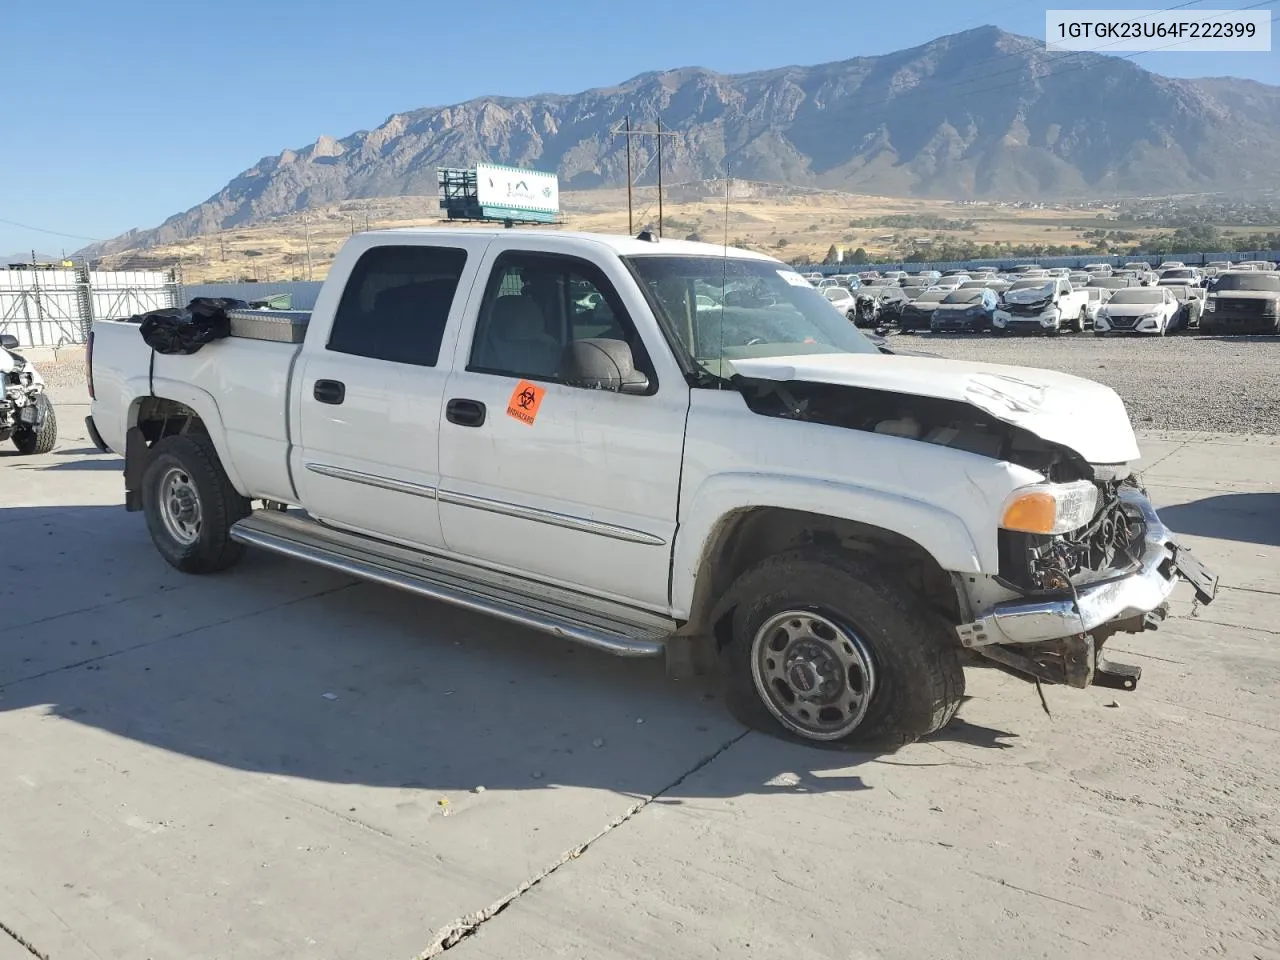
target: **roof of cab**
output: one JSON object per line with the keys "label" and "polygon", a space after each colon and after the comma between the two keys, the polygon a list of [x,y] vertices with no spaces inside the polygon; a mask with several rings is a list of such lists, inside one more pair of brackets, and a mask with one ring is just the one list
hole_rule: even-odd
{"label": "roof of cab", "polygon": [[456,227],[412,227],[374,231],[370,233],[424,236],[446,238],[452,236],[482,236],[510,238],[516,236],[551,238],[567,242],[567,248],[577,244],[609,247],[621,256],[634,256],[652,254],[683,256],[719,257],[728,256],[778,262],[774,258],[748,250],[709,243],[670,239],[651,241],[641,240],[631,236],[541,229]]}

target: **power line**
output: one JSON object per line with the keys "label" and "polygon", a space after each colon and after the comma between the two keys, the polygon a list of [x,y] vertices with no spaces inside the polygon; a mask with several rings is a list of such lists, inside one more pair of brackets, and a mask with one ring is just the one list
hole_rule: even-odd
{"label": "power line", "polygon": [[63,232],[39,227],[14,221],[4,218],[0,218],[0,222],[23,229],[52,235],[74,239],[86,240],[94,242],[103,242],[101,238],[92,237]]}

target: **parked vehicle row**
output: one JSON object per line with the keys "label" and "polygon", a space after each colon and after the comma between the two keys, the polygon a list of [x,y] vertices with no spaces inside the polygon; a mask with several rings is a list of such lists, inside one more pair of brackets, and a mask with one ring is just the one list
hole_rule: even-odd
{"label": "parked vehicle row", "polygon": [[1162,263],[1157,271],[1136,260],[1116,269],[1100,264],[1079,271],[1022,264],[1002,274],[991,271],[927,271],[913,275],[870,277],[856,289],[823,280],[822,292],[853,324],[869,328],[896,325],[902,333],[924,330],[1046,334],[1093,329],[1096,334],[1146,334],[1159,336],[1198,328],[1207,332],[1280,334],[1280,274],[1271,263],[1258,262],[1215,274],[1175,262]]}

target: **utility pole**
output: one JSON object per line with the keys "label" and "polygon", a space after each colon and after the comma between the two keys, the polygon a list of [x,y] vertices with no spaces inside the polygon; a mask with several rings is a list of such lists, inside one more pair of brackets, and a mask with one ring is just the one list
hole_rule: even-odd
{"label": "utility pole", "polygon": [[628,114],[625,118],[627,195],[628,205],[628,236],[633,235],[632,165],[632,151],[630,118]]}
{"label": "utility pole", "polygon": [[309,214],[304,211],[304,231],[306,250],[307,276],[309,281],[313,280],[312,267],[312,262],[309,229]]}
{"label": "utility pole", "polygon": [[662,142],[664,137],[672,137],[680,135],[675,131],[663,130],[659,117],[656,130],[647,130],[640,127],[632,128],[629,115],[624,120],[623,130],[615,129],[611,132],[612,136],[625,136],[627,145],[627,180],[628,202],[628,232],[632,233],[634,229],[632,212],[633,208],[632,192],[633,188],[631,166],[631,141],[633,137],[655,136],[657,140],[658,188],[658,235],[662,237],[663,205],[662,160]]}

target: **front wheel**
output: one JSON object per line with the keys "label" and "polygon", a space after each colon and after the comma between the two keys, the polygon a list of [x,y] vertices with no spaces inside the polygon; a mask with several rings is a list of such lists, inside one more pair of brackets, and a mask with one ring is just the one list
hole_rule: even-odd
{"label": "front wheel", "polygon": [[728,681],[728,703],[737,718],[751,727],[785,731],[806,740],[900,746],[937,731],[953,718],[964,693],[964,680],[955,639],[944,621],[899,587],[844,553],[806,547],[769,558],[741,575],[725,602],[732,611],[731,641],[722,649]]}
{"label": "front wheel", "polygon": [[250,503],[235,490],[221,464],[211,440],[203,433],[162,438],[155,446],[153,458],[142,478],[142,499],[147,525],[154,544],[169,564],[186,573],[208,573],[228,568],[242,556],[245,547],[229,537],[230,526],[250,513]]}
{"label": "front wheel", "polygon": [[45,454],[52,451],[57,441],[57,426],[55,410],[46,393],[38,393],[35,400],[39,425],[33,426],[21,423],[14,428],[11,438],[18,452],[24,455]]}

